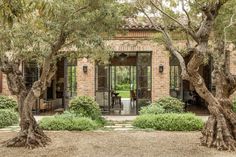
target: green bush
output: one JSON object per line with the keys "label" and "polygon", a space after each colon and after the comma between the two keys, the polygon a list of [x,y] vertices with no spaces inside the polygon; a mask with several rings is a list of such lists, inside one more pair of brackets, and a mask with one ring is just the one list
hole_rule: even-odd
{"label": "green bush", "polygon": [[153,129],[157,130],[174,131],[188,131],[201,130],[203,127],[204,123],[201,119],[197,117],[193,114],[189,113],[183,114],[172,113],[168,113],[166,114],[160,114],[156,115],[152,114],[148,114],[139,116],[134,120],[133,125],[136,127],[144,129]]}
{"label": "green bush", "polygon": [[17,102],[11,98],[4,96],[0,95],[0,109],[16,109],[17,107]]}
{"label": "green bush", "polygon": [[163,107],[165,111],[165,113],[179,113],[184,112],[184,103],[178,99],[177,98],[169,97],[165,97],[161,98],[157,101],[151,104],[154,105],[159,105]]}
{"label": "green bush", "polygon": [[115,88],[117,90],[126,91],[130,90],[130,84],[117,84]]}
{"label": "green bush", "polygon": [[70,101],[69,110],[74,113],[78,116],[81,117],[88,117],[92,119],[93,120],[100,120],[102,116],[102,114],[98,104],[91,98],[89,97],[83,96],[81,97],[77,97],[73,99]]}
{"label": "green bush", "polygon": [[148,106],[142,107],[139,113],[141,114],[139,115],[148,114],[160,114],[165,113],[165,110],[162,106],[158,105],[150,105]]}
{"label": "green bush", "polygon": [[13,125],[13,124],[17,124],[18,122],[18,114],[12,110],[8,109],[0,109],[0,128],[2,128]]}
{"label": "green bush", "polygon": [[39,125],[42,129],[47,130],[56,130],[54,131],[61,130],[66,130],[73,131],[71,130],[82,131],[87,131],[94,130],[99,127],[98,126],[96,122],[89,118],[83,117],[76,117],[75,115],[71,114],[64,114],[60,115],[56,115],[55,117],[46,117],[42,119],[39,123]]}

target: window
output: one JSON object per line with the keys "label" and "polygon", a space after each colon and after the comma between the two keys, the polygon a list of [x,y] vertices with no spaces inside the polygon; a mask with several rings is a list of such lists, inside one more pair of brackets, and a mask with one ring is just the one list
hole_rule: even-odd
{"label": "window", "polygon": [[171,67],[170,72],[170,85],[171,89],[176,90],[180,90],[180,77],[179,70],[179,66],[171,66],[170,69]]}
{"label": "window", "polygon": [[76,70],[77,72],[76,68],[77,70],[77,64],[76,60],[74,61],[72,61],[68,63],[67,68],[67,89],[68,95],[69,97],[73,97],[77,96],[77,75]]}

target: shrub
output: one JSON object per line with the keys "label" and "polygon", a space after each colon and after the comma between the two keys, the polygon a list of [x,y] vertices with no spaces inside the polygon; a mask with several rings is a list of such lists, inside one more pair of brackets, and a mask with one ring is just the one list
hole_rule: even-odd
{"label": "shrub", "polygon": [[13,124],[17,124],[18,122],[18,117],[17,113],[12,110],[6,109],[0,109],[0,128],[1,128],[13,125]]}
{"label": "shrub", "polygon": [[134,120],[133,125],[136,127],[144,129],[153,129],[157,130],[174,131],[189,131],[200,130],[202,129],[204,124],[202,120],[194,115],[194,114],[189,113],[183,114],[172,113],[168,113],[166,114],[160,114],[156,115],[152,114],[148,114],[139,116]]}
{"label": "shrub", "polygon": [[77,115],[81,117],[88,117],[92,119],[93,120],[100,120],[102,115],[101,111],[98,104],[91,98],[84,96],[80,97],[77,97],[73,99],[70,101],[69,110]]}
{"label": "shrub", "polygon": [[161,114],[165,112],[165,110],[162,106],[158,105],[150,105],[148,106],[142,107],[139,113],[141,114],[139,115],[148,114]]}
{"label": "shrub", "polygon": [[115,88],[117,90],[126,91],[130,90],[130,84],[117,84]]}
{"label": "shrub", "polygon": [[163,107],[165,111],[165,113],[179,113],[184,112],[184,103],[178,99],[177,98],[169,97],[165,97],[161,98],[157,101],[151,104],[154,105],[159,105]]}
{"label": "shrub", "polygon": [[16,109],[17,107],[17,102],[11,98],[5,96],[1,96],[0,94],[0,109]]}
{"label": "shrub", "polygon": [[42,119],[39,123],[39,125],[42,129],[47,130],[66,130],[73,131],[71,130],[82,131],[88,131],[96,129],[98,126],[95,121],[91,120],[90,118],[82,117],[77,117],[72,114],[73,115],[67,114],[65,115],[58,115],[54,117],[47,117]]}

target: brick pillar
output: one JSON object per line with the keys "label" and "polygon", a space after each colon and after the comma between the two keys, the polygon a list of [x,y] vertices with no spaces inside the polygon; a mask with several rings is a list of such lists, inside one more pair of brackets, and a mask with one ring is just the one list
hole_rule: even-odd
{"label": "brick pillar", "polygon": [[[89,60],[85,58],[83,59],[78,60],[77,71],[77,95],[80,96],[89,96],[93,98],[95,98],[95,63],[93,61],[89,61]],[[83,69],[84,66],[87,66],[87,72],[84,72]]]}
{"label": "brick pillar", "polygon": [[[159,46],[159,48],[155,48],[152,54],[152,101],[154,101],[162,97],[169,96],[170,94],[170,76],[169,71],[170,73],[169,58],[169,54],[166,50],[165,52],[164,46]],[[160,73],[159,70],[159,66],[162,65],[164,66],[164,70],[163,73]]]}

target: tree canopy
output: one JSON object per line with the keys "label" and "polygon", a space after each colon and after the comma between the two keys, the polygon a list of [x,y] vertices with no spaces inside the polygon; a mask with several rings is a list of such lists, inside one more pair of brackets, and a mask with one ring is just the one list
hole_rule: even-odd
{"label": "tree canopy", "polygon": [[[88,57],[92,57],[100,60],[108,57],[109,50],[104,43],[104,39],[108,39],[114,35],[122,23],[124,17],[130,11],[125,3],[119,3],[115,0],[26,0],[2,0],[0,4],[0,70],[6,75],[7,79],[8,87],[12,95],[16,95],[18,104],[18,108],[20,116],[20,124],[21,130],[17,137],[10,140],[5,144],[8,146],[25,146],[29,148],[34,148],[38,146],[45,146],[50,140],[39,127],[32,113],[32,107],[36,101],[45,91],[55,75],[57,68],[56,64],[58,60],[63,57],[71,58]],[[40,67],[40,76],[38,80],[33,83],[32,88],[28,89],[25,84],[22,71],[20,69],[20,65],[30,61],[35,61]]]}
{"label": "tree canopy", "polygon": [[[95,1],[89,0],[78,0],[36,1],[25,0],[23,1],[3,1],[3,6],[1,10],[2,27],[0,27],[0,34],[1,38],[0,42],[1,50],[1,55],[9,50],[13,57],[25,61],[33,58],[39,60],[41,60],[51,52],[51,46],[57,42],[62,34],[66,38],[60,46],[60,49],[69,50],[76,50],[72,55],[90,55],[92,49],[94,53],[92,56],[101,56],[105,49],[102,39],[111,37],[122,23],[122,18],[124,17],[126,8],[125,4],[118,3],[113,0],[99,0]],[[98,52],[103,51],[102,54]]]}

